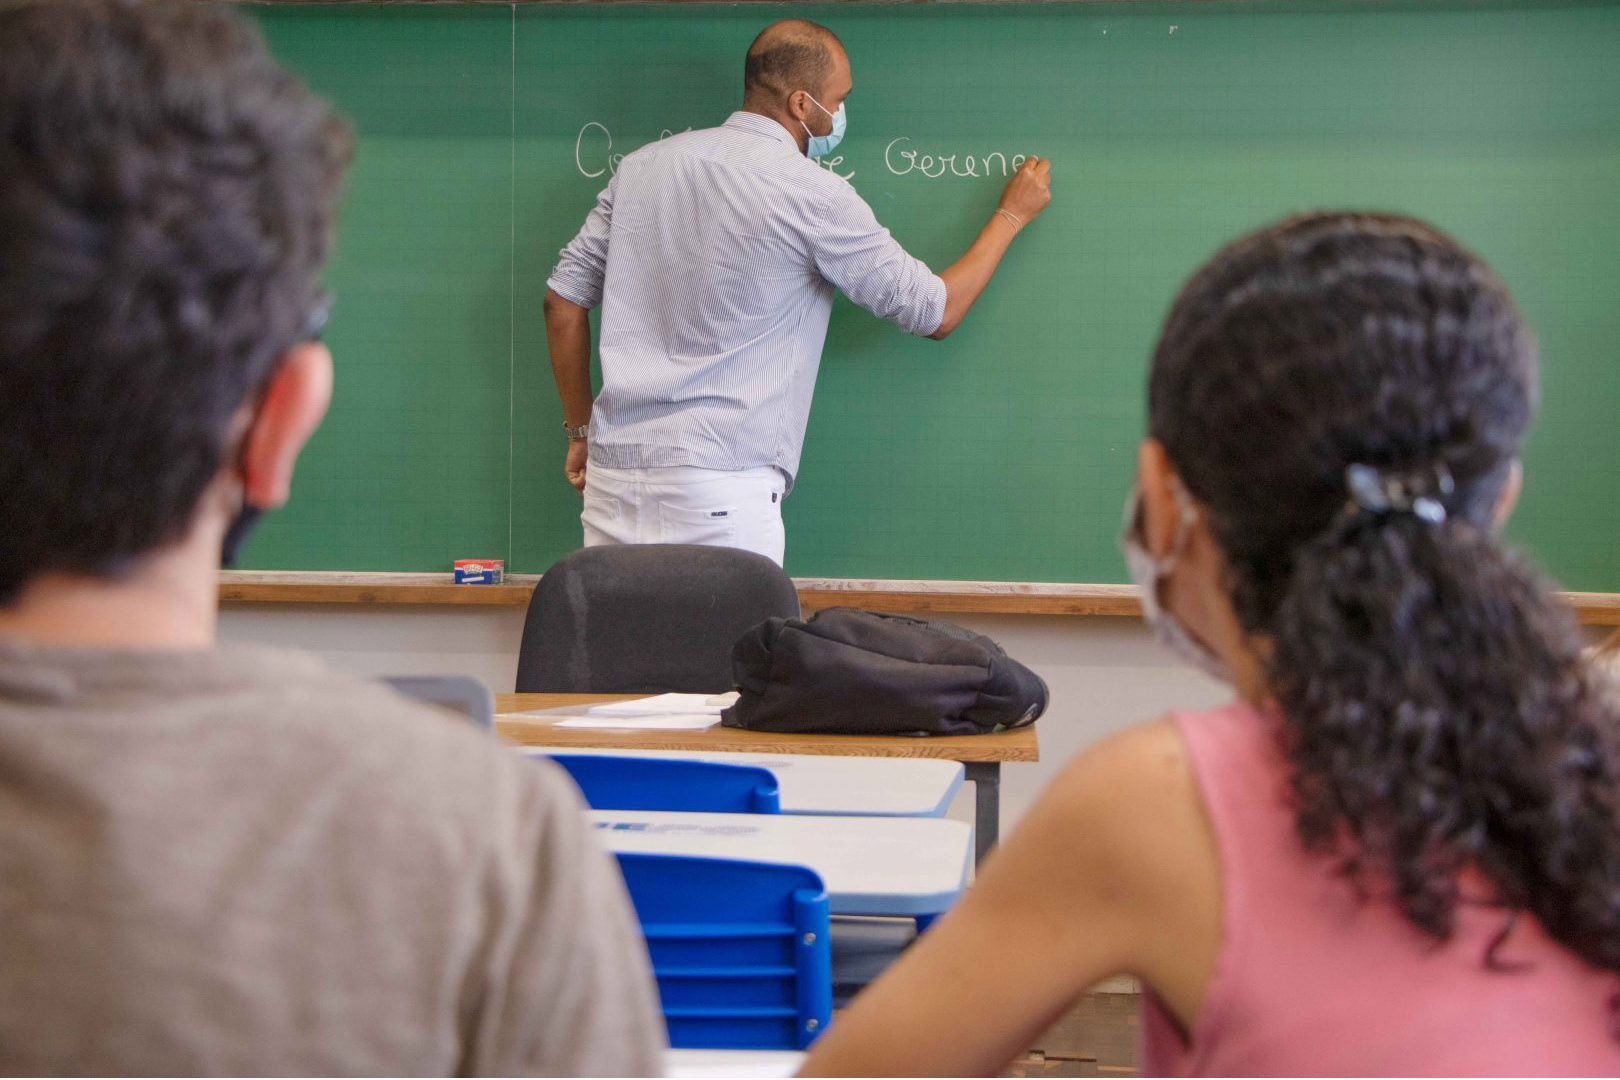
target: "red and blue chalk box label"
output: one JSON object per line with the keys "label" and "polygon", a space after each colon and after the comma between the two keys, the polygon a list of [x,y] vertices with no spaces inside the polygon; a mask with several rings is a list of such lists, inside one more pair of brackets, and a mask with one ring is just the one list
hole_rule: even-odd
{"label": "red and blue chalk box label", "polygon": [[454,583],[460,585],[489,585],[502,584],[504,579],[504,560],[474,559],[454,560]]}

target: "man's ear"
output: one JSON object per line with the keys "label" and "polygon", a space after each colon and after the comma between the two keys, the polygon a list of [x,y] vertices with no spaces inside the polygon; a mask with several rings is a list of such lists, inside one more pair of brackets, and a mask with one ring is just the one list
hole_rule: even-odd
{"label": "man's ear", "polygon": [[808,92],[800,91],[791,91],[787,96],[784,103],[788,115],[795,120],[802,122],[806,120],[812,109],[808,96]]}
{"label": "man's ear", "polygon": [[1509,474],[1497,501],[1493,514],[1493,527],[1499,529],[1503,527],[1515,508],[1523,489],[1523,468],[1521,459],[1515,458],[1511,464]]}
{"label": "man's ear", "polygon": [[1169,558],[1182,511],[1175,494],[1176,474],[1162,443],[1149,437],[1140,445],[1138,460],[1138,480],[1142,501],[1142,540],[1149,552],[1157,559]]}
{"label": "man's ear", "polygon": [[289,497],[296,458],[326,413],[331,398],[333,377],[331,353],[323,343],[311,342],[298,345],[283,355],[265,388],[260,404],[244,437],[241,461],[245,502],[264,510],[283,506]]}

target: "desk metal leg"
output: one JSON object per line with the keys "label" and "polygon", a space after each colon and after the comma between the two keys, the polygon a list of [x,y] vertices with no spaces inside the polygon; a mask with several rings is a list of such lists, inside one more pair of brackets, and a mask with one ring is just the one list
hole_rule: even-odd
{"label": "desk metal leg", "polygon": [[975,866],[979,865],[997,842],[999,831],[999,806],[1000,762],[968,762],[964,764],[966,779],[975,784]]}

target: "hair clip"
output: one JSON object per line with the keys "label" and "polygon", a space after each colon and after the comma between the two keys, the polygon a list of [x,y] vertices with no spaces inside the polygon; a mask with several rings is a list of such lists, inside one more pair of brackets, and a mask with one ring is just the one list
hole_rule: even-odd
{"label": "hair clip", "polygon": [[1441,524],[1447,519],[1447,512],[1442,499],[1454,493],[1455,483],[1449,469],[1441,462],[1430,466],[1399,473],[1387,473],[1371,465],[1358,463],[1347,466],[1344,474],[1351,501],[1357,509],[1377,514],[1409,513],[1430,524]]}

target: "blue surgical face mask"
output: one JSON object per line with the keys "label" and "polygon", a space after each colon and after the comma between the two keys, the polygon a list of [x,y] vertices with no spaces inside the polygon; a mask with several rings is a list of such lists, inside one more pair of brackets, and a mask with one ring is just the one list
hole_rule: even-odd
{"label": "blue surgical face mask", "polygon": [[829,112],[812,96],[806,92],[807,96],[817,108],[832,117],[832,129],[828,135],[822,136],[812,134],[807,126],[800,121],[808,136],[807,155],[812,158],[819,158],[831,152],[841,141],[845,133],[847,123],[845,105],[841,102],[836,112]]}

